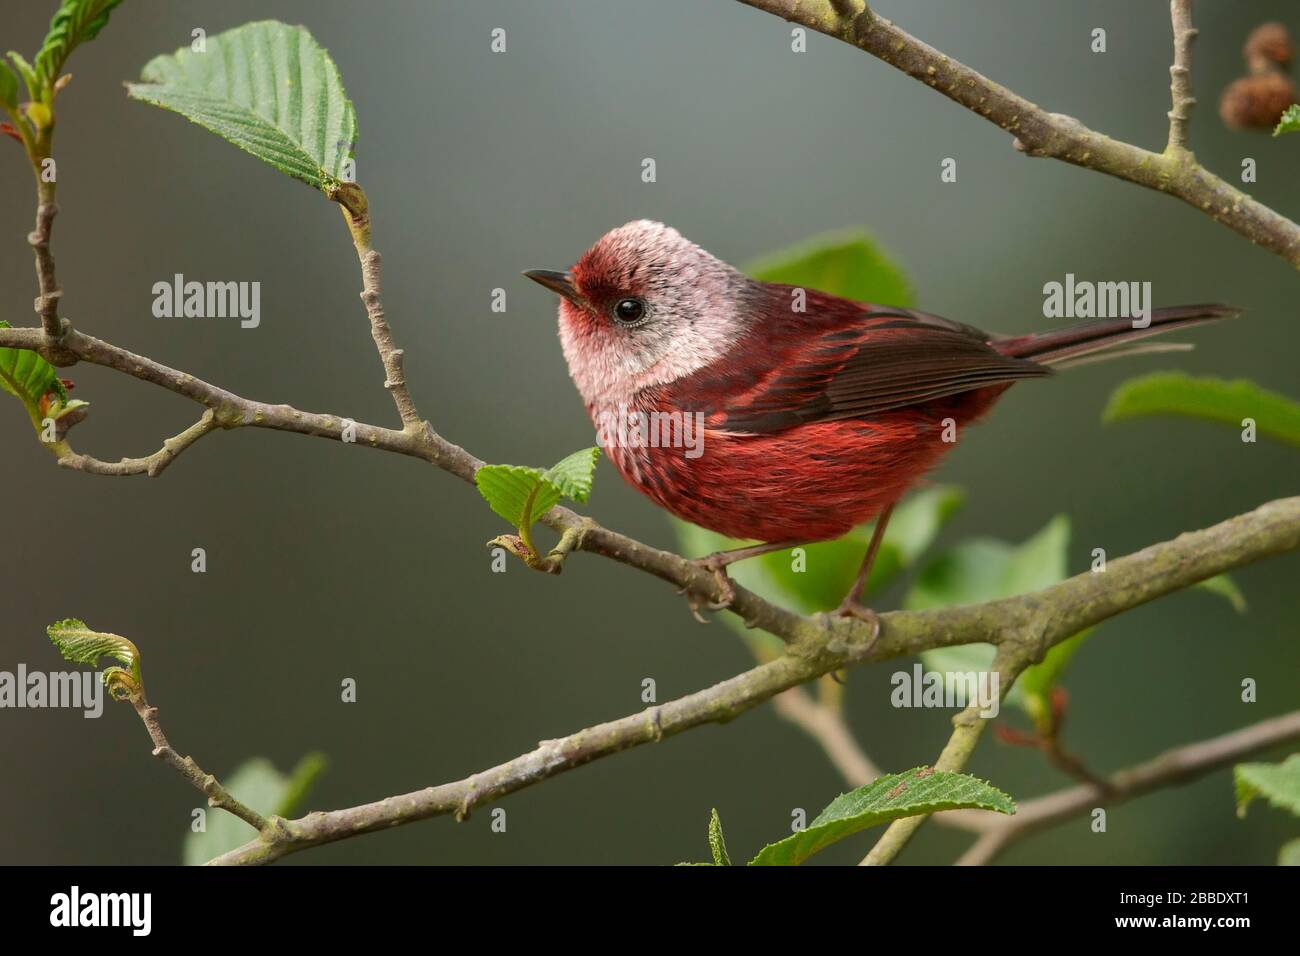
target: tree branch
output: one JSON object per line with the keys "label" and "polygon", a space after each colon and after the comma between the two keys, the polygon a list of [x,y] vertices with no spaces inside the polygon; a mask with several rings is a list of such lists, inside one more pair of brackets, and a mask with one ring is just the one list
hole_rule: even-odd
{"label": "tree branch", "polygon": [[[934,770],[960,772],[965,768],[985,728],[994,719],[981,714],[987,705],[974,702],[953,718],[954,731],[934,765]],[[896,857],[930,816],[922,814],[901,818],[892,822],[878,841],[859,864],[865,866],[887,865]],[[1013,646],[1004,643],[999,649],[992,666],[999,678],[1000,699],[1005,699],[1018,676],[1032,661],[1035,652],[1027,645]]]}
{"label": "tree branch", "polygon": [[243,804],[229,793],[219,782],[215,776],[204,772],[190,756],[181,757],[170,745],[158,721],[158,710],[147,702],[142,691],[135,691],[129,699],[146,728],[154,744],[153,755],[161,759],[178,772],[193,786],[207,797],[209,805],[230,813],[247,823],[260,833],[273,835],[278,832],[277,828],[259,813]]}
{"label": "tree branch", "polygon": [[1012,844],[1032,834],[1099,807],[1118,804],[1162,788],[1188,783],[1247,756],[1283,743],[1300,740],[1300,710],[1226,734],[1170,750],[1148,761],[1118,772],[1107,778],[1107,785],[1085,784],[1022,803],[1012,818],[975,811],[953,811],[953,816],[960,814],[964,821],[983,828],[985,832],[957,862],[961,865],[983,865],[991,862]]}
{"label": "tree branch", "polygon": [[1175,56],[1170,68],[1172,105],[1169,114],[1169,134],[1166,152],[1171,154],[1187,148],[1187,133],[1191,110],[1197,101],[1192,94],[1191,79],[1191,47],[1199,31],[1192,26],[1192,0],[1171,0],[1170,4]]}
{"label": "tree branch", "polygon": [[117,463],[106,462],[90,456],[73,452],[65,441],[67,452],[58,459],[59,466],[98,475],[121,476],[140,474],[156,477],[181,453],[205,435],[219,427],[213,411],[206,410],[199,420],[181,433],[164,441],[162,449],[144,458],[123,458]]}
{"label": "tree branch", "polygon": [[361,295],[370,321],[373,337],[386,373],[385,387],[392,395],[404,427],[412,430],[420,428],[420,416],[406,384],[403,366],[404,351],[396,348],[382,305],[381,255],[372,249],[357,247],[361,258],[364,286]]}
{"label": "tree branch", "polygon": [[40,182],[39,186],[35,228],[28,236],[28,243],[33,247],[39,290],[39,294],[35,301],[35,309],[41,319],[44,336],[51,340],[57,339],[60,332],[58,305],[61,295],[55,275],[55,263],[51,248],[51,237],[53,221],[59,210],[55,198],[55,184]]}
{"label": "tree branch", "polygon": [[[1153,153],[1096,132],[1072,117],[1047,111],[916,38],[876,14],[860,0],[740,0],[746,4],[854,45],[922,82],[1016,137],[1014,145],[1031,156],[1046,156],[1103,173],[1180,198],[1222,224],[1300,268],[1300,227],[1203,168],[1182,145],[1190,105],[1190,76],[1175,71],[1189,68],[1191,35],[1184,32],[1175,38],[1176,59],[1173,71],[1174,107],[1171,111],[1171,140],[1164,153]],[[1190,4],[1174,0],[1175,24],[1190,30]],[[1179,20],[1179,7],[1187,7],[1185,22]]]}
{"label": "tree branch", "polygon": [[[798,635],[782,656],[698,693],[543,744],[533,751],[466,779],[343,810],[311,813],[212,861],[219,864],[265,863],[311,846],[450,813],[462,819],[474,808],[584,764],[706,723],[727,721],[783,691],[835,670],[913,653],[923,648],[990,640],[999,646],[998,671],[1014,680],[1019,668],[1040,660],[1049,649],[1088,625],[1232,568],[1300,546],[1300,497],[1271,502],[1249,513],[1110,562],[1105,573],[1086,572],[1037,593],[972,606],[881,614],[881,637],[873,643],[869,628],[844,622],[793,617]],[[955,718],[956,730],[935,767],[960,770],[968,758],[986,722],[967,711]],[[907,830],[887,831],[873,862],[885,862],[899,851],[923,818]],[[1005,694],[1012,680],[1003,680],[1000,687]]]}

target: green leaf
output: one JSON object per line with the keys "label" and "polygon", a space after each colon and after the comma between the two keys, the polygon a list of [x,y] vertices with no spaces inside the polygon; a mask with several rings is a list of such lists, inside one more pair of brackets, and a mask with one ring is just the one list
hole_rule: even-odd
{"label": "green leaf", "polygon": [[[325,758],[320,753],[310,753],[301,760],[290,775],[281,774],[268,759],[258,757],[248,760],[222,782],[228,792],[247,806],[264,815],[291,816],[302,806],[310,790],[326,766]],[[186,834],[183,847],[183,864],[198,865],[256,838],[257,832],[245,822],[224,811],[208,810],[205,815],[205,832],[190,832]]]}
{"label": "green leaf", "polygon": [[[38,432],[42,432],[44,419],[48,417],[61,423],[59,431],[63,432],[85,417],[89,406],[88,402],[70,399],[67,389],[57,375],[57,370],[37,353],[31,350],[0,347],[0,389],[20,399],[27,411],[34,427]],[[10,328],[8,323],[0,320],[0,328]]]}
{"label": "green leaf", "polygon": [[1244,595],[1233,579],[1224,573],[1212,578],[1199,582],[1196,587],[1220,596],[1229,602],[1235,612],[1239,614],[1245,614],[1248,608]]}
{"label": "green leaf", "polygon": [[1300,837],[1286,843],[1279,850],[1278,861],[1278,865],[1287,866],[1300,866]]}
{"label": "green leaf", "polygon": [[713,864],[717,866],[732,866],[724,839],[720,819],[717,809],[712,808],[708,831],[708,838]]}
{"label": "green leaf", "polygon": [[524,527],[524,516],[531,503],[531,516],[538,516],[561,499],[559,490],[544,480],[545,474],[541,469],[525,466],[503,465],[484,465],[475,473],[475,483],[482,496],[496,513],[516,527]]}
{"label": "green leaf", "polygon": [[776,252],[750,264],[745,271],[757,279],[825,292],[854,300],[899,306],[910,306],[913,296],[910,284],[902,271],[864,230],[847,230],[814,236],[802,243]]}
{"label": "green leaf", "polygon": [[[991,539],[974,539],[961,543],[924,567],[902,602],[906,609],[917,610],[980,603],[1037,591],[1064,580],[1070,532],[1069,518],[1059,514],[1037,533],[1018,546]],[[1025,671],[1007,697],[1037,720],[1046,715],[1049,696],[1069,661],[1090,630],[1086,630],[1053,647],[1041,662]],[[926,669],[948,675],[989,669],[996,651],[990,644],[970,644],[925,651],[920,655]]]}
{"label": "green leaf", "polygon": [[1300,105],[1294,104],[1286,109],[1282,115],[1273,133],[1275,137],[1284,133],[1300,132]]}
{"label": "green leaf", "polygon": [[[838,605],[856,578],[874,527],[874,523],[856,529],[838,540],[804,545],[803,571],[797,571],[791,550],[773,552],[758,559],[779,588],[778,597],[784,597],[804,614],[830,610]],[[895,509],[871,572],[865,594],[878,594],[902,571],[913,565],[964,502],[964,491],[954,486],[934,486],[913,495]]]}
{"label": "green leaf", "polygon": [[126,675],[138,690],[142,685],[139,651],[130,640],[115,634],[93,631],[80,619],[66,619],[47,626],[47,633],[54,645],[66,660],[95,666],[101,657],[111,657],[126,666],[125,672],[122,668],[107,668],[100,677],[105,684],[114,687],[114,673]]}
{"label": "green leaf", "polygon": [[127,85],[131,97],[180,113],[283,172],[324,191],[339,184],[357,136],[355,112],[345,92],[336,65],[306,29],[272,21],[250,23],[208,38],[206,53],[185,48],[150,61],[142,72],[143,83]]}
{"label": "green leaf", "polygon": [[22,55],[15,51],[9,50],[7,55],[23,79],[28,92],[29,99],[35,101],[40,99],[40,84],[34,69]]}
{"label": "green leaf", "polygon": [[475,473],[475,482],[481,494],[495,512],[517,527],[525,530],[563,497],[582,502],[586,501],[591,491],[598,448],[592,447],[569,455],[548,471],[526,466],[504,465],[484,465]]}
{"label": "green leaf", "polygon": [[1248,380],[1228,381],[1209,377],[1196,378],[1180,372],[1158,372],[1130,380],[1120,385],[1112,394],[1103,415],[1103,421],[1108,423],[1151,415],[1176,415],[1200,418],[1241,428],[1243,419],[1249,418],[1255,421],[1259,433],[1300,446],[1300,404],[1278,393],[1267,390]]}
{"label": "green leaf", "polygon": [[1238,817],[1244,817],[1250,803],[1257,797],[1263,797],[1275,808],[1287,810],[1293,815],[1300,816],[1300,753],[1290,756],[1281,764],[1257,763],[1238,764],[1234,768],[1234,777]]}
{"label": "green leaf", "polygon": [[[546,472],[543,479],[557,489],[562,496],[584,504],[588,499],[593,485],[595,468],[599,453],[599,448],[594,446],[571,454],[560,461]],[[535,512],[539,516],[544,512]]]}
{"label": "green leaf", "polygon": [[[21,400],[31,415],[34,423],[40,424],[39,401],[46,393],[56,389],[57,373],[54,367],[33,350],[0,347],[0,388]],[[8,322],[0,320],[0,328],[11,328]]]}
{"label": "green leaf", "polygon": [[78,46],[94,39],[108,21],[111,10],[119,4],[122,0],[63,0],[51,21],[49,30],[35,61],[35,73],[37,81],[42,88],[51,86],[58,76],[72,51]]}
{"label": "green leaf", "polygon": [[9,112],[16,111],[18,104],[18,81],[11,67],[0,60],[0,104]]}
{"label": "green leaf", "polygon": [[864,829],[904,817],[953,809],[976,808],[1014,815],[1016,806],[1008,795],[987,783],[967,774],[938,771],[920,767],[903,773],[886,775],[867,785],[840,796],[803,830],[766,847],[751,861],[751,865],[798,865],[827,846]]}

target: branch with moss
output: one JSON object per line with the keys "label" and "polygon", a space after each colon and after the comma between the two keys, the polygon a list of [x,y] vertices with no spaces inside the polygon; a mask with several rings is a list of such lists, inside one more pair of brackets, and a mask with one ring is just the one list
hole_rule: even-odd
{"label": "branch with moss", "polygon": [[1163,152],[1152,152],[1099,133],[1070,116],[1046,110],[915,37],[874,12],[863,0],[740,0],[750,6],[851,44],[927,85],[1014,136],[1014,147],[1031,156],[1053,158],[1122,179],[1181,199],[1227,227],[1300,268],[1300,226],[1205,169],[1186,146],[1191,104],[1190,45],[1196,33],[1191,24],[1191,0],[1171,0],[1175,53],[1171,76],[1172,101],[1168,142]]}
{"label": "branch with moss", "polygon": [[[880,639],[873,643],[868,628],[855,622],[797,617],[791,641],[781,656],[702,691],[548,742],[517,758],[464,779],[341,810],[306,814],[212,861],[217,864],[261,864],[316,846],[445,814],[463,819],[475,808],[585,764],[707,724],[727,722],[783,692],[834,671],[908,655],[925,648],[988,641],[998,645],[997,667],[1009,679],[1081,629],[1207,578],[1275,554],[1300,548],[1300,501],[1300,497],[1271,502],[1254,511],[1110,562],[1106,572],[1081,574],[1039,592],[977,605],[922,611],[898,611],[882,614]],[[956,729],[935,769],[961,769],[969,757],[986,722],[969,710],[955,717]],[[893,824],[867,860],[879,864],[893,859],[925,818],[911,817]]]}

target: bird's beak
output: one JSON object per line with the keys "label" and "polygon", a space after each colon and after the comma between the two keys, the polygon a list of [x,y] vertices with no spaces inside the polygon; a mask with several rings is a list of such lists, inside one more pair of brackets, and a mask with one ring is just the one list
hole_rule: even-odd
{"label": "bird's beak", "polygon": [[565,271],[541,270],[526,270],[523,275],[550,290],[579,305],[585,305],[585,301],[578,289],[572,273]]}

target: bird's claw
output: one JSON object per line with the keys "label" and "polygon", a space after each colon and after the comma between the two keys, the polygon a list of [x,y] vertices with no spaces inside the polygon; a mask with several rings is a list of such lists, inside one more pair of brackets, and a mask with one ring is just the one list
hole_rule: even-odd
{"label": "bird's claw", "polygon": [[[879,637],[881,629],[879,615],[873,610],[864,606],[853,600],[846,598],[831,615],[836,617],[851,618],[865,622],[869,625],[871,633],[868,640],[867,653],[870,653]],[[829,618],[826,619],[827,626],[829,626]]]}
{"label": "bird's claw", "polygon": [[687,594],[692,614],[700,623],[709,623],[699,612],[703,606],[712,611],[725,610],[736,600],[736,592],[734,584],[726,573],[726,564],[717,562],[717,555],[711,555],[704,558],[692,560],[690,563],[712,574],[718,589],[722,596],[720,600],[709,599],[707,595],[701,595],[691,590],[689,585],[678,590],[678,594]]}

